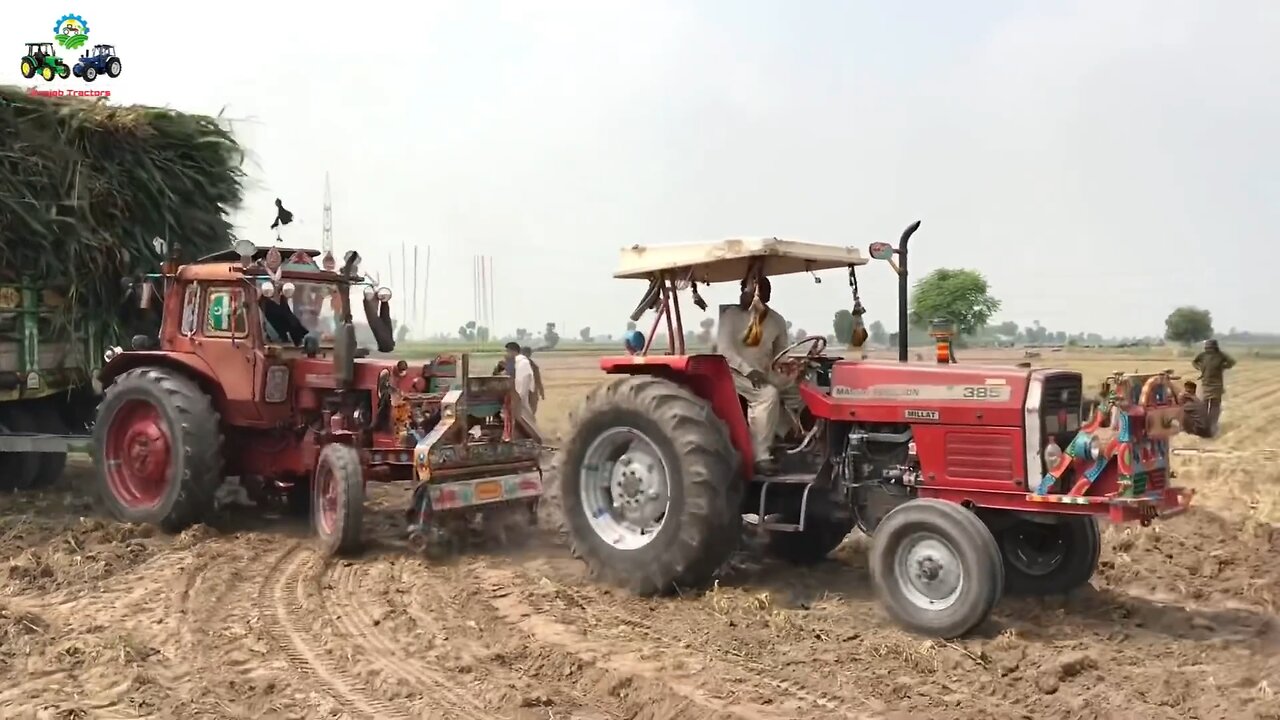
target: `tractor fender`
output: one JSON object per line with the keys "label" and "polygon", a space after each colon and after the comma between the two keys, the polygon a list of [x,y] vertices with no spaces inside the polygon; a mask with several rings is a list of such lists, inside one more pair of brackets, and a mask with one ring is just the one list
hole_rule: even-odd
{"label": "tractor fender", "polygon": [[726,425],[731,442],[741,457],[741,466],[744,477],[749,481],[754,475],[754,454],[748,423],[727,362],[722,355],[703,354],[699,355],[605,357],[600,360],[601,369],[607,374],[650,375],[661,377],[689,388],[694,394],[708,402],[716,416]]}
{"label": "tractor fender", "polygon": [[164,367],[180,372],[194,380],[199,386],[212,400],[217,410],[222,413],[226,398],[219,385],[212,367],[204,360],[196,356],[162,351],[129,351],[120,353],[105,363],[98,376],[103,391],[121,375],[136,368],[146,366]]}

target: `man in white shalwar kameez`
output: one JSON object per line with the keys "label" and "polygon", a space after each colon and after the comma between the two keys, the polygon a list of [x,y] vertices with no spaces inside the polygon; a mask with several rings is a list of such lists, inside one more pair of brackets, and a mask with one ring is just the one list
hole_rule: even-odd
{"label": "man in white shalwar kameez", "polygon": [[534,414],[536,386],[535,376],[530,359],[522,354],[520,345],[514,341],[505,345],[505,362],[514,379],[514,386],[519,406],[517,415],[531,430],[540,435],[537,426]]}

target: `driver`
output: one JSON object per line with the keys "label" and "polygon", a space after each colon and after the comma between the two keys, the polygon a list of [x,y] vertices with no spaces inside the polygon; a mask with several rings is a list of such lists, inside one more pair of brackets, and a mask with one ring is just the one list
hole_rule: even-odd
{"label": "driver", "polygon": [[774,371],[772,367],[773,358],[788,347],[786,323],[782,317],[767,305],[771,296],[771,284],[767,277],[760,277],[753,292],[744,278],[738,305],[726,308],[722,313],[717,338],[717,347],[730,366],[736,390],[747,402],[748,415],[755,455],[755,471],[762,475],[777,475],[779,468],[770,451],[774,438],[784,434],[782,423],[783,401],[799,403],[799,393],[795,384]]}

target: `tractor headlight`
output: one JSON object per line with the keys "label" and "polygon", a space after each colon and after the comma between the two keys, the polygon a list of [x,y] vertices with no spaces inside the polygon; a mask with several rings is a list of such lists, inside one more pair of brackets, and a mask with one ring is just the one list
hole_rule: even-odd
{"label": "tractor headlight", "polygon": [[275,287],[273,282],[269,281],[264,281],[259,288],[261,296],[269,299],[274,297],[275,293]]}
{"label": "tractor headlight", "polygon": [[287,299],[292,298],[296,290],[295,285],[291,282],[287,282],[282,285],[281,292],[283,297]]}
{"label": "tractor headlight", "polygon": [[1043,454],[1045,464],[1047,468],[1051,469],[1057,466],[1063,456],[1063,451],[1052,439],[1045,447]]}
{"label": "tractor headlight", "polygon": [[376,293],[377,299],[382,302],[388,302],[392,296],[392,292],[390,288],[383,286],[378,289]]}

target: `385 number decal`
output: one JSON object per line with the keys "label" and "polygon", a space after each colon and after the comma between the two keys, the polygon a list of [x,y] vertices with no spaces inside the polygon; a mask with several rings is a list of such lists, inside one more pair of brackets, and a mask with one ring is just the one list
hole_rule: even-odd
{"label": "385 number decal", "polygon": [[1003,399],[1007,390],[1006,386],[987,386],[966,386],[962,388],[962,398],[976,400],[988,400]]}

